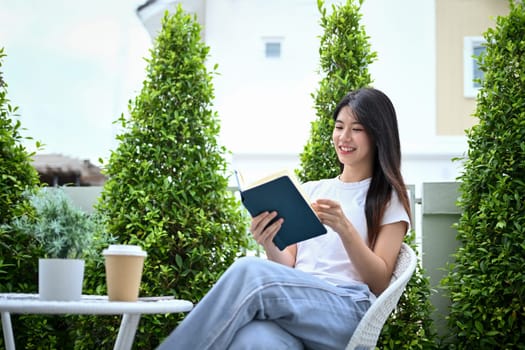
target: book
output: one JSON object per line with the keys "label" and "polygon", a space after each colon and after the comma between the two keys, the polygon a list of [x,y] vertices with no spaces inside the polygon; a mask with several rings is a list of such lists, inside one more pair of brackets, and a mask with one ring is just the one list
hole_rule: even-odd
{"label": "book", "polygon": [[264,211],[275,211],[279,214],[270,224],[279,218],[285,218],[283,223],[273,240],[274,244],[281,250],[292,244],[306,240],[327,233],[326,229],[311,206],[311,203],[294,174],[290,171],[286,169],[271,174],[260,179],[246,186],[241,174],[236,169],[235,174],[238,184],[242,204],[243,204],[253,218]]}

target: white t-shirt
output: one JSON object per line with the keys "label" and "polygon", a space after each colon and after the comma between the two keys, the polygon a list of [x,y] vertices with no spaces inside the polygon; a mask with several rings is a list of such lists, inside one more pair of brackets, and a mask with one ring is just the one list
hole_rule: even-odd
{"label": "white t-shirt", "polygon": [[[312,274],[335,285],[347,285],[363,280],[350,259],[337,233],[333,231],[330,227],[326,226],[327,234],[315,237],[297,244],[297,252],[295,268]],[[344,213],[351,222],[365,242],[367,242],[367,227],[365,213],[365,207],[366,196],[371,180],[370,178],[359,182],[351,183],[344,183],[337,178],[308,182],[303,185],[305,192],[313,203],[316,199],[330,199],[340,203]],[[381,221],[381,225],[403,221],[410,223],[409,217],[399,200],[397,195],[394,191]]]}

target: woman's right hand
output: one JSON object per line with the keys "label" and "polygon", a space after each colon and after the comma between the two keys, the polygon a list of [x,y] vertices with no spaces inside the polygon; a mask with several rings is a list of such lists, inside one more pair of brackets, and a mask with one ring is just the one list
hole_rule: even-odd
{"label": "woman's right hand", "polygon": [[295,265],[296,245],[294,244],[287,247],[282,251],[273,243],[273,239],[280,229],[284,221],[284,218],[279,218],[270,224],[270,222],[278,216],[277,212],[274,211],[270,212],[264,212],[253,218],[250,229],[256,242],[263,246],[266,253],[267,259],[292,267]]}
{"label": "woman's right hand", "polygon": [[277,212],[274,211],[270,212],[264,212],[252,218],[250,230],[256,242],[263,246],[267,250],[269,247],[271,250],[273,243],[273,239],[281,227],[284,219],[280,218],[274,222],[270,225],[269,224],[273,219],[277,217]]}

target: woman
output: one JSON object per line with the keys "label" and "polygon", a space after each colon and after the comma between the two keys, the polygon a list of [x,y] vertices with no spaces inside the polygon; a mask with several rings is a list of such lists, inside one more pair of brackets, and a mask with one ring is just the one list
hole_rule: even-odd
{"label": "woman", "polygon": [[341,174],[335,178],[304,183],[304,190],[313,201],[312,206],[329,233],[289,246],[281,252],[271,241],[283,223],[282,218],[267,226],[279,213],[265,212],[252,219],[251,231],[256,241],[264,247],[268,259],[242,258],[233,263],[215,285],[161,345],[159,349],[344,349],[359,321],[378,295],[388,286],[401,245],[410,223],[408,197],[400,170],[401,156],[396,114],[392,103],[384,93],[372,88],[363,88],[348,94],[338,104],[334,113],[333,143],[341,166]]}

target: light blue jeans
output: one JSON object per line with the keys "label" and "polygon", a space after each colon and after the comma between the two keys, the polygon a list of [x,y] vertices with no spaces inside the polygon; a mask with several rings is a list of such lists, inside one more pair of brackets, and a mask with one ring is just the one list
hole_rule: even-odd
{"label": "light blue jeans", "polygon": [[344,349],[360,320],[369,307],[373,297],[365,283],[342,287],[336,287],[309,274],[262,258],[244,257],[233,263],[206,295],[164,341],[157,350],[200,350],[213,349],[224,350],[273,349]]}

